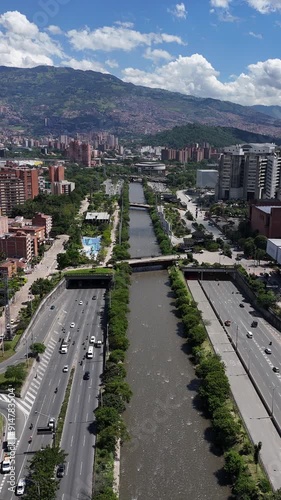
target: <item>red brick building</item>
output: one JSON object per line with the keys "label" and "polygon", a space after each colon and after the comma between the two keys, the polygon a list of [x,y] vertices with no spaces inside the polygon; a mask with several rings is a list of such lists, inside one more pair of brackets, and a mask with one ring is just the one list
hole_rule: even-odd
{"label": "red brick building", "polygon": [[268,200],[268,202],[259,202],[250,206],[250,217],[251,227],[253,231],[257,230],[260,234],[265,236],[268,238],[281,238],[281,202],[274,200]]}
{"label": "red brick building", "polygon": [[65,167],[62,165],[51,165],[53,166],[49,166],[49,178],[50,182],[59,182],[64,180],[64,175]]}

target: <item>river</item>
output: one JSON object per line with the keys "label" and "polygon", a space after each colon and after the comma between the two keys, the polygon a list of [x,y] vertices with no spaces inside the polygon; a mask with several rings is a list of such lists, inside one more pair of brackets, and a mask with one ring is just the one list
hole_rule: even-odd
{"label": "river", "polygon": [[[121,467],[120,500],[204,500],[226,500],[230,494],[229,488],[218,483],[217,475],[223,466],[223,459],[209,451],[212,445],[208,440],[210,433],[209,422],[201,416],[200,411],[194,403],[197,385],[193,367],[185,351],[185,342],[182,336],[181,326],[176,316],[167,271],[153,271],[133,274],[131,279],[129,325],[128,333],[130,345],[127,355],[127,380],[133,390],[133,397],[124,415],[132,440],[124,445],[121,452]],[[130,242],[132,256],[153,255],[160,253],[155,238],[148,213],[141,210],[130,210]],[[130,201],[144,202],[142,186],[138,184],[130,184]]]}

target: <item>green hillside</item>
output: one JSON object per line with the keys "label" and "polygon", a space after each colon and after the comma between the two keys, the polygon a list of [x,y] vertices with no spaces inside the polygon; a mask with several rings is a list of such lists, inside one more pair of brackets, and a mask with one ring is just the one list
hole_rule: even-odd
{"label": "green hillside", "polygon": [[170,130],[166,130],[156,134],[147,136],[144,137],[142,143],[147,145],[158,146],[162,146],[170,148],[181,149],[193,143],[198,143],[201,145],[205,142],[214,147],[223,147],[239,143],[253,143],[274,142],[277,144],[281,144],[281,140],[268,136],[253,133],[242,130],[236,128],[207,126],[194,123],[183,126],[177,126]]}

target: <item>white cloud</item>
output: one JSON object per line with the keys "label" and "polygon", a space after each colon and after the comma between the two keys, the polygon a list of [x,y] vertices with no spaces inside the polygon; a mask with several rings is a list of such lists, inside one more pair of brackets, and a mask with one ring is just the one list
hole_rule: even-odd
{"label": "white cloud", "polygon": [[114,24],[121,26],[125,28],[132,28],[134,27],[134,23],[130,22],[128,22],[116,21]]}
{"label": "white cloud", "polygon": [[182,1],[181,3],[174,5],[176,6],[172,9],[167,9],[167,11],[173,15],[175,17],[181,19],[186,19],[187,15],[187,11],[184,3]]}
{"label": "white cloud", "polygon": [[53,35],[59,35],[63,34],[63,32],[60,27],[59,27],[55,25],[50,25],[46,28],[46,32],[47,31]]}
{"label": "white cloud", "polygon": [[228,9],[231,2],[231,0],[210,0],[210,2],[211,6],[217,8],[221,8]]}
{"label": "white cloud", "polygon": [[0,59],[2,65],[21,67],[33,67],[39,65],[53,65],[53,57],[63,58],[63,52],[59,44],[52,40],[47,33],[40,32],[37,26],[26,18],[26,16],[17,11],[8,11],[0,16]]}
{"label": "white cloud", "polygon": [[118,68],[119,66],[118,62],[115,60],[111,59],[107,59],[105,62],[105,64],[111,68]]}
{"label": "white cloud", "polygon": [[60,66],[66,67],[70,67],[74,69],[78,69],[86,71],[86,70],[90,70],[108,74],[109,73],[104,67],[102,64],[96,61],[92,61],[84,59],[82,60],[77,60],[73,58],[69,59],[67,59],[63,61],[61,61]]}
{"label": "white cloud", "polygon": [[258,39],[262,39],[262,37],[263,39],[262,34],[257,34],[251,31],[249,33],[250,37],[251,36]]}
{"label": "white cloud", "polygon": [[268,105],[277,104],[281,99],[281,59],[273,59],[249,65],[247,69],[247,73],[242,73],[238,76],[233,76],[233,80],[225,83],[219,80],[219,72],[215,70],[211,64],[200,54],[194,54],[189,57],[185,57],[179,56],[177,60],[168,63],[156,68],[153,72],[147,72],[132,68],[126,68],[123,72],[123,79],[128,82],[153,88],[161,88],[189,95],[191,94],[200,97],[210,97],[222,100],[227,100],[245,105],[261,104]]}
{"label": "white cloud", "polygon": [[126,28],[113,26],[113,27],[106,26],[92,31],[87,27],[82,30],[70,30],[67,35],[73,48],[77,50],[82,50],[89,49],[97,52],[98,50],[108,52],[115,50],[121,50],[129,52],[139,46],[156,44],[160,44],[164,42],[169,43],[176,43],[184,46],[184,43],[180,37],[175,35],[171,35],[164,33],[142,33],[138,31]]}
{"label": "white cloud", "polygon": [[263,14],[274,12],[281,10],[281,0],[247,0],[248,4],[259,12]]}
{"label": "white cloud", "polygon": [[147,48],[143,56],[144,58],[152,60],[156,65],[161,59],[164,60],[168,61],[172,59],[172,57],[170,53],[164,50],[159,49],[155,49]]}

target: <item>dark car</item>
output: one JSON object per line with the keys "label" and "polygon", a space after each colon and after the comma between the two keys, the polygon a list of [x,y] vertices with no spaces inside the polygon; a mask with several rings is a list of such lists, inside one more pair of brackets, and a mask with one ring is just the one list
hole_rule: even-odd
{"label": "dark car", "polygon": [[257,327],[258,325],[258,321],[254,321],[251,323],[251,327]]}
{"label": "dark car", "polygon": [[64,477],[65,473],[65,464],[60,464],[57,469],[57,477],[60,478]]}
{"label": "dark car", "polygon": [[97,298],[95,294],[93,297],[92,295],[92,300],[97,300],[95,299]]}
{"label": "dark car", "polygon": [[86,371],[84,375],[84,380],[89,380],[90,376],[90,372],[88,371]]}
{"label": "dark car", "polygon": [[52,310],[54,310],[55,306],[53,305],[49,308]]}
{"label": "dark car", "polygon": [[273,369],[273,370],[275,373],[279,373],[280,369],[279,371],[279,367],[274,366]]}
{"label": "dark car", "polygon": [[243,303],[241,303],[240,302],[239,307],[244,308],[245,307]]}

